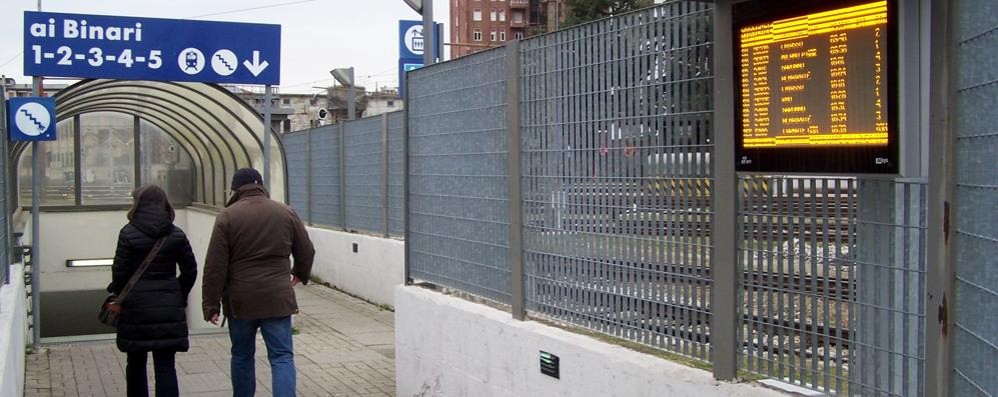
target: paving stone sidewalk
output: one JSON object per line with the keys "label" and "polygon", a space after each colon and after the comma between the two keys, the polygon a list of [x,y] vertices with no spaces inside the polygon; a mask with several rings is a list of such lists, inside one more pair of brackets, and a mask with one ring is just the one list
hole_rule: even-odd
{"label": "paving stone sidewalk", "polygon": [[[294,338],[298,396],[395,396],[393,313],[337,291],[321,286],[296,286],[296,292],[301,312],[293,321],[300,332]],[[26,362],[25,395],[30,397],[125,396],[125,354],[118,351],[113,340],[43,345],[43,353],[27,355]],[[192,336],[190,352],[178,354],[176,358],[181,396],[231,396],[229,369],[229,341],[226,333]],[[270,370],[262,340],[258,335],[257,348],[257,396],[270,396]],[[148,371],[151,396],[153,395],[152,360],[150,356]]]}

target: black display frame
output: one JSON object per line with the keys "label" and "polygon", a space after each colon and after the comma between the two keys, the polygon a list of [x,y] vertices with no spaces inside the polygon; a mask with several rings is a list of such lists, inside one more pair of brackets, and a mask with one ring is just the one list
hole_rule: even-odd
{"label": "black display frame", "polygon": [[898,45],[899,37],[897,0],[887,0],[887,10],[885,72],[887,79],[887,101],[888,145],[805,147],[743,148],[743,116],[741,80],[740,28],[835,9],[870,3],[872,0],[752,0],[735,3],[733,13],[733,44],[732,53],[735,88],[734,92],[735,162],[737,171],[749,173],[822,174],[898,174],[900,169],[900,137],[898,121],[899,62]]}

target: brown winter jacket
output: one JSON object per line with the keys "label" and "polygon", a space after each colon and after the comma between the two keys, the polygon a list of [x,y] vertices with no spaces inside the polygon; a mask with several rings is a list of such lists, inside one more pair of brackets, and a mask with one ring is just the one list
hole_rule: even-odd
{"label": "brown winter jacket", "polygon": [[[220,302],[224,303],[224,316],[244,320],[282,317],[297,313],[298,309],[291,281],[292,273],[305,285],[309,280],[314,254],[314,248],[301,221],[291,208],[270,199],[266,191],[260,185],[251,184],[238,188],[234,196],[216,218],[204,265],[202,305],[205,321],[220,313]],[[293,268],[288,257],[293,255],[294,259]]]}

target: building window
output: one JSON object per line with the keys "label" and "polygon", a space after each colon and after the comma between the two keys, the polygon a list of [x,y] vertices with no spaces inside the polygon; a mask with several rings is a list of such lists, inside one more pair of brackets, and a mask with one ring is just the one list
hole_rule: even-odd
{"label": "building window", "polygon": [[474,9],[473,12],[473,21],[482,21],[482,10],[480,9]]}
{"label": "building window", "polygon": [[515,32],[514,35],[515,39],[518,40],[522,40],[524,36],[523,32]]}
{"label": "building window", "polygon": [[387,106],[390,107],[394,107],[395,105],[394,106],[394,101],[389,100],[388,102],[387,100]]}
{"label": "building window", "polygon": [[497,34],[496,30],[491,30],[490,35],[490,41],[495,42],[493,41],[497,41]]}
{"label": "building window", "polygon": [[290,105],[290,99],[284,99],[283,98],[282,103],[285,105]]}
{"label": "building window", "polygon": [[477,41],[478,42],[482,41],[482,31],[479,29],[475,29],[473,32],[473,41]]}
{"label": "building window", "polygon": [[501,41],[505,42],[506,40],[506,32],[505,30],[501,30],[499,33],[499,41]]}
{"label": "building window", "polygon": [[499,12],[499,21],[506,21],[506,14],[505,10],[503,10]]}
{"label": "building window", "polygon": [[494,22],[495,21],[497,21],[497,11],[493,9],[493,10],[490,11],[490,20]]}
{"label": "building window", "polygon": [[309,105],[312,106],[316,106],[317,104],[317,100],[314,98],[313,98],[309,100]]}

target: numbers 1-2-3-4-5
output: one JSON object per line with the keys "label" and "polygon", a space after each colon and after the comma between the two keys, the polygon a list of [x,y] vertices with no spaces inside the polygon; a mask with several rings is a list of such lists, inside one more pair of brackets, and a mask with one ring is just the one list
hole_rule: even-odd
{"label": "numbers 1-2-3-4-5", "polygon": [[99,67],[107,63],[116,63],[130,69],[136,63],[145,63],[149,69],[159,69],[162,65],[161,50],[152,50],[145,54],[133,54],[132,49],[124,49],[119,53],[107,54],[99,47],[90,48],[86,53],[75,53],[70,46],[61,46],[53,52],[44,52],[41,45],[32,45],[34,64],[41,64],[46,59],[57,59],[56,64],[64,66],[71,66],[76,62],[87,62],[90,66]]}

